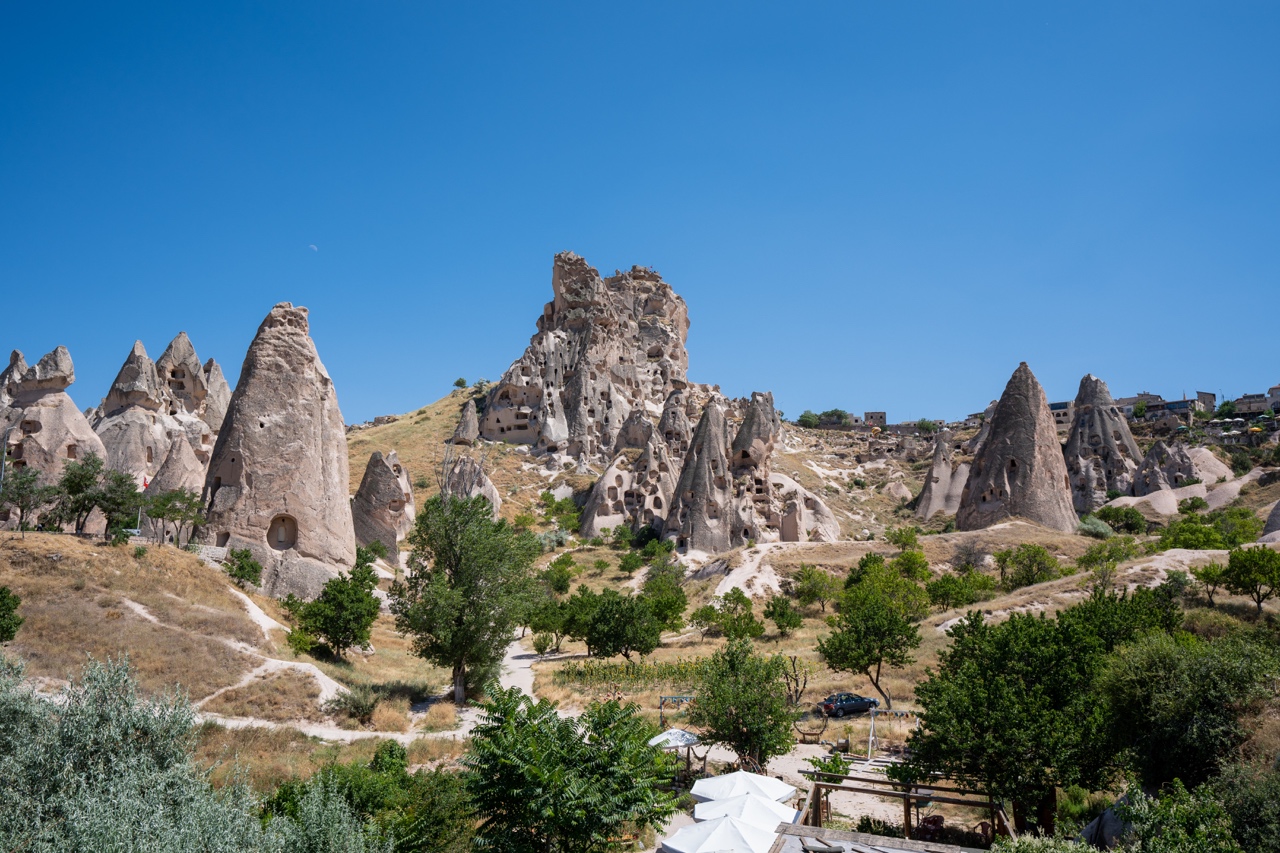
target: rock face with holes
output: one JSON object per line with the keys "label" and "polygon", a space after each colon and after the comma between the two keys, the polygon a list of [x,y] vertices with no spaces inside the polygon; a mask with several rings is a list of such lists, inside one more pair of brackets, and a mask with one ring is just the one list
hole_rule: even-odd
{"label": "rock face with holes", "polygon": [[[788,477],[771,471],[772,453],[781,425],[770,393],[754,393],[750,399],[733,404],[715,397],[707,405],[689,444],[671,506],[661,532],[681,549],[717,553],[750,542],[833,540],[840,538],[840,526],[829,509],[819,498]],[[729,413],[738,421],[735,429]]]}
{"label": "rock face with holes", "polygon": [[958,511],[964,487],[970,471],[970,464],[962,463],[953,466],[954,445],[952,435],[949,430],[943,430],[936,436],[931,466],[926,475],[924,485],[917,501],[915,516],[921,520],[927,520],[937,513],[953,515]]}
{"label": "rock face with holes", "polygon": [[0,428],[7,431],[7,451],[13,468],[33,467],[44,475],[44,482],[51,483],[58,478],[67,461],[84,459],[90,452],[106,458],[106,451],[102,442],[67,392],[75,377],[71,357],[65,347],[60,346],[27,368],[22,352],[15,351],[11,357],[5,391],[10,403],[3,411]]}
{"label": "rock face with holes", "polygon": [[211,545],[250,550],[264,567],[263,587],[269,595],[313,598],[336,571],[354,564],[356,540],[348,491],[349,473],[345,429],[334,387],[310,337],[307,309],[280,302],[267,314],[248,350],[211,459],[203,491],[209,518],[203,534]]}
{"label": "rock face with holes", "polygon": [[1078,514],[1089,513],[1108,502],[1107,492],[1115,491],[1123,495],[1132,494],[1134,475],[1142,459],[1142,455],[1130,431],[1127,419],[1114,403],[1106,383],[1091,374],[1081,380],[1074,406],[1074,417],[1064,450],[1064,455],[1071,484],[1073,505]]}
{"label": "rock face with holes", "polygon": [[449,472],[445,480],[445,491],[451,495],[461,497],[474,497],[482,495],[487,499],[492,507],[492,515],[495,520],[499,517],[502,501],[496,488],[484,472],[482,465],[471,457],[461,456],[452,460],[448,467]]}
{"label": "rock face with holes", "polygon": [[531,445],[536,451],[560,453],[581,461],[609,463],[619,429],[634,409],[641,409],[656,415],[671,392],[686,386],[688,317],[685,303],[655,271],[639,267],[604,278],[580,257],[568,252],[555,255],[552,280],[553,300],[546,304],[528,348],[490,391],[479,424],[479,434],[489,440]]}
{"label": "rock face with holes", "polygon": [[461,419],[449,442],[457,445],[470,446],[474,445],[479,436],[479,425],[476,407],[474,400],[469,399],[463,408]]}
{"label": "rock face with holes", "polygon": [[228,383],[219,365],[214,359],[210,358],[203,367],[203,371],[207,392],[199,416],[216,435],[221,429],[232,393]]}
{"label": "rock face with holes", "polygon": [[1195,464],[1185,445],[1177,442],[1170,445],[1158,440],[1143,459],[1134,476],[1133,487],[1133,495],[1141,497],[1161,490],[1181,488],[1187,481],[1199,478]]}
{"label": "rock face with holes", "polygon": [[1079,523],[1072,504],[1066,467],[1055,424],[1042,388],[1024,361],[1009,380],[990,421],[990,432],[974,459],[957,513],[957,527],[961,530],[978,530],[1011,518],[1019,517],[1065,533],[1074,531]]}
{"label": "rock face with holes", "polygon": [[370,458],[360,485],[352,501],[352,514],[356,540],[359,545],[368,546],[378,540],[388,550],[387,561],[394,566],[399,564],[399,545],[412,529],[415,513],[414,502],[407,475],[394,450],[385,456],[376,450]]}

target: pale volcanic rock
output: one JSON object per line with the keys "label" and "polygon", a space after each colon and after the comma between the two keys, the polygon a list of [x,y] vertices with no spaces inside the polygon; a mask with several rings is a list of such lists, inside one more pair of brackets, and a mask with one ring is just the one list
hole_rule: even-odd
{"label": "pale volcanic rock", "polygon": [[12,350],[9,363],[5,370],[0,373],[0,406],[6,407],[11,404],[18,383],[26,372],[28,368],[23,355],[19,350]]}
{"label": "pale volcanic rock", "polygon": [[[67,461],[82,460],[91,452],[105,458],[106,452],[102,442],[66,391],[74,380],[74,368],[68,350],[60,346],[23,371],[21,378],[12,379],[7,386],[11,399],[9,407],[3,410],[3,428],[8,430],[8,452],[14,468],[31,467],[40,470],[47,484],[56,481]],[[16,350],[10,360],[11,377],[25,361],[21,353]]]}
{"label": "pale volcanic rock", "polygon": [[1134,477],[1134,495],[1141,497],[1157,491],[1180,488],[1187,480],[1202,479],[1186,446],[1179,442],[1168,444],[1158,440],[1144,458]]}
{"label": "pale volcanic rock", "polygon": [[742,422],[731,446],[731,463],[736,477],[755,471],[768,464],[773,452],[775,439],[781,428],[781,422],[774,407],[772,393],[754,392],[747,405]]}
{"label": "pale volcanic rock", "polygon": [[602,529],[626,526],[636,529],[649,525],[660,532],[664,529],[675,488],[678,467],[671,459],[668,447],[655,431],[652,423],[637,409],[620,430],[616,450],[617,454],[590,492],[582,511],[581,533],[588,538],[601,535]]}
{"label": "pale volcanic rock", "polygon": [[1212,485],[1222,481],[1235,480],[1235,475],[1231,468],[1219,458],[1207,447],[1192,447],[1187,450],[1187,454],[1191,459],[1195,475],[1208,485]]}
{"label": "pale volcanic rock", "polygon": [[899,481],[893,481],[885,486],[884,493],[899,501],[907,501],[912,498],[912,494],[910,490],[906,485]]}
{"label": "pale volcanic rock", "polygon": [[100,408],[105,413],[132,406],[138,406],[153,410],[159,409],[163,402],[164,396],[155,364],[149,357],[141,341],[136,341],[117,375],[107,395]]}
{"label": "pale volcanic rock", "polygon": [[1019,517],[1059,531],[1074,532],[1079,523],[1073,508],[1066,466],[1054,423],[1043,389],[1024,361],[1015,371],[1005,389],[990,420],[990,432],[974,459],[957,514],[957,526],[961,531],[982,529],[1004,520]]}
{"label": "pale volcanic rock", "polygon": [[984,411],[982,421],[978,431],[967,443],[965,447],[966,452],[973,455],[977,454],[990,434],[993,419],[998,405],[998,401],[992,401]]}
{"label": "pale volcanic rock", "polygon": [[1277,503],[1270,513],[1265,523],[1261,541],[1270,542],[1280,541],[1280,503]]}
{"label": "pale volcanic rock", "polygon": [[484,472],[482,465],[471,457],[461,456],[451,462],[448,467],[448,473],[445,479],[444,490],[451,496],[469,498],[483,495],[492,507],[492,515],[495,520],[499,517],[502,501],[496,488]]}
{"label": "pale volcanic rock", "polygon": [[693,435],[693,424],[690,419],[689,409],[692,404],[687,398],[687,393],[683,390],[676,390],[671,392],[664,403],[662,412],[657,427],[658,431],[673,457],[682,460],[687,451]]}
{"label": "pale volcanic rock", "polygon": [[473,399],[469,399],[463,407],[460,421],[449,442],[458,445],[473,446],[479,437],[479,424],[476,406]]}
{"label": "pale volcanic rock", "polygon": [[1081,379],[1074,405],[1074,417],[1064,450],[1064,455],[1071,484],[1073,503],[1076,512],[1084,515],[1106,504],[1108,492],[1115,491],[1125,496],[1132,493],[1134,476],[1142,459],[1142,455],[1130,431],[1127,419],[1115,404],[1106,383],[1091,374]]}
{"label": "pale volcanic rock", "polygon": [[220,431],[231,396],[231,389],[219,365],[214,359],[210,358],[204,365],[203,370],[207,391],[200,414],[201,419],[207,424],[215,435]]}
{"label": "pale volcanic rock", "polygon": [[685,303],[655,271],[639,267],[604,278],[580,257],[568,252],[556,255],[553,266],[553,301],[546,304],[528,348],[490,391],[479,426],[480,435],[489,440],[532,445],[538,451],[562,453],[581,460],[608,462],[619,430],[634,409],[652,409],[656,413],[672,391],[686,386],[688,317]]}
{"label": "pale volcanic rock", "polygon": [[[151,479],[147,491],[147,495],[157,495],[173,491],[189,491],[199,495],[204,484],[206,473],[205,465],[196,456],[185,436],[178,434],[171,441],[163,462],[156,473]],[[172,542],[177,532],[173,523],[166,523],[163,535],[165,541]]]}
{"label": "pale volcanic rock", "polygon": [[832,542],[839,540],[841,535],[840,525],[834,514],[822,500],[787,476],[774,471],[769,478],[774,494],[779,495],[782,503],[779,537],[780,541],[789,542],[823,541]]}
{"label": "pale volcanic rock", "polygon": [[729,438],[723,403],[714,399],[706,406],[694,432],[677,485],[676,493],[664,536],[675,539],[678,548],[696,550],[714,554],[729,550],[733,545],[736,526],[731,504],[732,492],[728,464]]}
{"label": "pale volcanic rock", "polygon": [[924,485],[918,499],[915,514],[918,519],[927,520],[937,513],[953,515],[958,511],[963,490],[969,474],[970,467],[966,462],[953,466],[954,447],[952,434],[947,430],[943,430],[936,436],[931,466],[926,475]]}
{"label": "pale volcanic rock", "polygon": [[174,435],[185,435],[185,430],[167,413],[167,391],[160,382],[157,370],[141,342],[136,341],[91,424],[104,444],[106,467],[134,476],[139,484],[156,473],[163,463]]}
{"label": "pale volcanic rock", "polygon": [[307,309],[286,302],[276,305],[266,316],[249,348],[212,456],[204,490],[209,515],[204,534],[214,545],[249,549],[264,567],[263,586],[268,595],[314,597],[337,571],[354,564],[356,543],[349,494],[349,472],[345,429],[334,386],[310,338]]}
{"label": "pale volcanic rock", "polygon": [[352,501],[352,513],[356,539],[358,545],[367,546],[378,540],[388,550],[387,561],[393,565],[399,565],[399,544],[413,527],[413,494],[407,489],[406,476],[394,450],[385,457],[376,450],[370,457],[360,485]]}
{"label": "pale volcanic rock", "polygon": [[162,382],[167,386],[170,405],[170,414],[176,414],[181,411],[195,415],[201,408],[208,392],[204,369],[187,334],[183,331],[174,338],[156,363],[156,369]]}

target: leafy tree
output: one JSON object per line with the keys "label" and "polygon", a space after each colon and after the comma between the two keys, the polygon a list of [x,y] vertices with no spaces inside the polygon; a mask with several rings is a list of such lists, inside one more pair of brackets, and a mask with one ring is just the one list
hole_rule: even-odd
{"label": "leafy tree", "polygon": [[1205,792],[1221,803],[1231,819],[1233,836],[1244,850],[1271,853],[1280,850],[1280,770],[1272,766],[1237,763],[1225,767],[1219,775],[1198,792]]}
{"label": "leafy tree", "polygon": [[629,551],[622,556],[619,562],[619,569],[628,576],[632,575],[644,566],[644,561],[641,555],[634,551]]}
{"label": "leafy tree", "polygon": [[610,657],[620,654],[629,661],[633,653],[643,656],[648,655],[659,645],[662,625],[646,599],[641,596],[623,596],[611,588],[600,592],[592,618],[587,628],[585,640],[590,654],[596,657]]}
{"label": "leafy tree", "polygon": [[658,829],[676,810],[675,798],[667,789],[675,770],[675,756],[646,744],[653,731],[639,716],[636,704],[592,703],[580,717],[560,718],[553,704],[545,700],[536,702],[516,689],[503,690],[491,684],[482,719],[472,733],[472,748],[464,759],[467,791],[481,820],[476,832],[477,848],[505,853],[601,853],[616,849],[616,839],[628,829]]}
{"label": "leafy tree", "polygon": [[144,498],[144,512],[152,528],[152,535],[157,543],[163,542],[170,525],[174,526],[174,546],[182,547],[184,541],[189,542],[195,530],[204,519],[204,508],[199,494],[193,490],[182,489],[156,493],[146,492]]}
{"label": "leafy tree", "polygon": [[818,416],[813,412],[809,410],[805,410],[799,417],[796,422],[798,426],[810,429],[818,428],[820,424]]}
{"label": "leafy tree", "polygon": [[229,576],[241,587],[248,585],[258,586],[261,582],[262,567],[260,563],[254,559],[251,551],[247,549],[229,549],[224,565]]}
{"label": "leafy tree", "polygon": [[1280,553],[1263,546],[1244,548],[1235,548],[1230,552],[1224,580],[1226,588],[1233,593],[1248,596],[1254,601],[1260,615],[1264,603],[1280,590]]}
{"label": "leafy tree", "polygon": [[992,597],[996,588],[995,580],[973,569],[946,574],[926,584],[926,590],[931,604],[946,609],[967,606]]}
{"label": "leafy tree", "polygon": [[1108,659],[1095,685],[1103,698],[1109,736],[1115,750],[1126,755],[1148,791],[1158,789],[1177,779],[1193,787],[1216,775],[1221,763],[1235,753],[1248,734],[1239,719],[1265,696],[1265,680],[1277,664],[1277,656],[1258,642],[1232,638],[1209,642],[1154,633],[1119,648]]}
{"label": "leafy tree", "polygon": [[886,531],[885,536],[886,541],[903,551],[919,549],[919,530],[913,526],[903,526]]}
{"label": "leafy tree", "polygon": [[18,525],[24,539],[29,521],[55,498],[56,488],[41,484],[41,474],[36,468],[24,467],[7,471],[0,493],[0,506],[16,512]]}
{"label": "leafy tree", "polygon": [[59,520],[72,525],[76,534],[82,534],[91,512],[96,508],[99,494],[99,485],[105,470],[105,463],[95,452],[88,452],[82,460],[67,461],[56,486],[54,513]]}
{"label": "leafy tree", "polygon": [[460,377],[454,381],[453,385],[457,388],[466,388],[468,384],[465,378]]}
{"label": "leafy tree", "polygon": [[600,597],[583,584],[578,589],[573,596],[566,600],[564,604],[563,621],[563,630],[565,635],[573,639],[585,642],[589,630],[600,602]]}
{"label": "leafy tree", "polygon": [[794,714],[788,703],[784,672],[786,661],[781,655],[766,657],[757,655],[747,640],[731,640],[728,645],[716,652],[704,666],[702,679],[689,712],[690,723],[705,729],[704,740],[731,748],[741,759],[747,759],[762,768],[772,757],[788,753],[793,743],[791,731]]}
{"label": "leafy tree", "polygon": [[1116,570],[1120,564],[1138,555],[1138,549],[1133,538],[1126,536],[1112,538],[1091,546],[1076,561],[1077,567],[1085,571],[1092,571],[1096,585],[1104,589],[1109,588],[1113,582]]}
{"label": "leafy tree", "polygon": [[1116,533],[1111,527],[1099,518],[1092,515],[1085,515],[1080,520],[1076,531],[1081,535],[1103,540],[1110,538]]}
{"label": "leafy tree", "polygon": [[835,633],[819,640],[817,650],[832,670],[865,675],[885,701],[887,708],[892,709],[892,700],[882,680],[883,669],[904,668],[914,660],[913,653],[922,640],[915,622],[927,612],[927,601],[924,590],[888,567],[872,565],[862,571],[859,581],[844,592],[839,602],[839,613],[826,620]]}
{"label": "leafy tree", "polygon": [[653,615],[658,621],[663,631],[677,631],[683,627],[683,615],[688,603],[687,596],[682,586],[684,571],[680,564],[664,562],[652,566],[646,575],[644,582],[641,586],[640,595],[647,603]]}
{"label": "leafy tree", "polygon": [[850,419],[849,415],[846,411],[836,408],[822,412],[817,416],[821,425],[834,425],[841,426],[847,424]]}
{"label": "leafy tree", "polygon": [[386,548],[376,541],[369,547],[358,546],[356,561],[349,573],[342,574],[328,581],[317,598],[301,607],[299,615],[299,625],[306,633],[323,641],[340,660],[348,649],[368,645],[371,628],[379,613],[380,603],[372,591],[377,587],[377,577],[372,566],[378,556],[386,556]]}
{"label": "leafy tree", "polygon": [[6,643],[12,641],[24,620],[17,612],[22,600],[6,586],[0,586],[0,643]]}
{"label": "leafy tree", "polygon": [[1146,533],[1148,526],[1147,521],[1140,511],[1133,507],[1120,507],[1104,506],[1094,511],[1093,515],[1101,520],[1118,533],[1139,534]]}
{"label": "leafy tree", "polygon": [[929,564],[927,559],[922,551],[914,549],[905,550],[889,562],[889,568],[908,580],[919,582],[927,581],[930,577]]}
{"label": "leafy tree", "polygon": [[1189,515],[1209,508],[1209,504],[1205,498],[1197,496],[1193,496],[1182,500],[1178,504],[1178,510],[1180,514]]}
{"label": "leafy tree", "polygon": [[1231,418],[1235,416],[1237,412],[1236,403],[1231,400],[1224,400],[1218,407],[1215,413],[1215,417],[1219,419],[1227,418]]}
{"label": "leafy tree", "polygon": [[1204,515],[1189,514],[1181,515],[1169,524],[1160,534],[1158,549],[1181,548],[1195,550],[1217,550],[1234,548],[1257,540],[1263,528],[1262,522],[1252,510],[1244,507],[1231,507],[1214,511]]}
{"label": "leafy tree", "polygon": [[1146,400],[1138,400],[1133,407],[1133,414],[1134,418],[1140,420],[1144,418],[1147,412],[1148,405]]}
{"label": "leafy tree", "polygon": [[788,636],[793,631],[801,627],[803,621],[802,616],[791,603],[789,599],[782,596],[774,596],[767,602],[763,612],[764,617],[774,622],[782,636]]}
{"label": "leafy tree", "polygon": [[574,574],[575,564],[572,555],[566,553],[561,555],[551,562],[547,569],[540,576],[551,592],[559,595],[568,594]]}
{"label": "leafy tree", "polygon": [[107,470],[102,474],[100,483],[94,494],[96,505],[106,518],[106,530],[109,539],[115,531],[133,527],[137,520],[143,501],[143,497],[133,476],[119,471]]}
{"label": "leafy tree", "polygon": [[997,552],[993,555],[1000,573],[1000,586],[1008,591],[1054,579],[1059,576],[1058,560],[1043,546],[1023,543],[1014,548]]}
{"label": "leafy tree", "polygon": [[501,520],[493,521],[490,503],[481,495],[469,499],[437,494],[422,504],[408,540],[410,547],[408,578],[393,585],[389,598],[399,632],[412,637],[414,653],[452,671],[456,704],[465,703],[468,672],[483,674],[499,663],[532,594],[531,566],[542,549],[535,536],[517,531]]}
{"label": "leafy tree", "polygon": [[857,584],[865,573],[877,569],[882,569],[887,565],[883,554],[872,552],[863,556],[855,567],[851,569],[843,586],[848,589]]}
{"label": "leafy tree", "polygon": [[916,426],[917,430],[923,435],[927,436],[932,435],[939,430],[938,422],[927,418],[922,418],[917,421]]}
{"label": "leafy tree", "polygon": [[1198,583],[1199,587],[1204,591],[1210,606],[1214,606],[1214,596],[1219,588],[1225,585],[1227,574],[1226,566],[1216,562],[1203,566],[1191,568],[1191,574]]}
{"label": "leafy tree", "polygon": [[718,605],[720,629],[725,636],[731,640],[757,638],[764,632],[764,626],[755,618],[750,598],[738,587],[733,587],[719,599]]}
{"label": "leafy tree", "polygon": [[695,609],[690,615],[689,624],[698,630],[704,640],[711,633],[720,629],[720,612],[713,604],[707,604]]}
{"label": "leafy tree", "polygon": [[1125,838],[1124,850],[1146,853],[1245,853],[1233,836],[1232,821],[1223,804],[1204,791],[1190,793],[1180,781],[1175,780],[1155,798],[1149,797],[1139,788],[1133,786],[1128,793],[1127,802],[1116,804],[1117,815],[1131,826]]}
{"label": "leafy tree", "polygon": [[535,634],[535,649],[538,636],[547,637],[549,642],[545,649],[538,654],[544,654],[548,651],[559,651],[567,630],[569,603],[547,596],[530,612],[529,627]]}
{"label": "leafy tree", "polygon": [[805,608],[815,603],[820,605],[821,611],[825,613],[827,602],[835,599],[843,588],[839,579],[814,565],[801,564],[793,582],[793,592],[798,603]]}

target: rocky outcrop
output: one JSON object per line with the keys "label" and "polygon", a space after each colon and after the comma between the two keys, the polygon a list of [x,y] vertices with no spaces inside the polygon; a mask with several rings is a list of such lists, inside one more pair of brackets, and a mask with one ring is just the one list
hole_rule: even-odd
{"label": "rocky outcrop", "polygon": [[467,456],[461,456],[455,459],[446,460],[447,473],[444,484],[444,491],[451,496],[469,498],[483,495],[491,505],[494,519],[498,518],[502,502],[496,488],[484,472],[482,464]]}
{"label": "rocky outcrop", "polygon": [[1280,541],[1280,503],[1277,503],[1270,513],[1265,523],[1261,541],[1270,542]]}
{"label": "rocky outcrop", "polygon": [[604,529],[626,526],[636,529],[650,525],[660,532],[664,529],[675,488],[679,466],[672,461],[670,450],[646,416],[637,409],[627,420],[620,431],[615,448],[615,457],[590,492],[582,512],[582,534],[588,537],[601,536]]}
{"label": "rocky outcrop", "polygon": [[229,385],[220,367],[214,359],[210,358],[204,365],[203,370],[207,391],[202,408],[199,413],[201,418],[216,435],[221,429],[232,393]]}
{"label": "rocky outcrop", "polygon": [[314,597],[337,570],[354,564],[355,538],[349,494],[349,467],[344,426],[334,386],[308,333],[308,309],[281,302],[268,313],[249,347],[212,456],[203,494],[209,513],[204,535],[214,545],[249,549],[264,567],[263,585],[268,595]]}
{"label": "rocky outcrop", "polygon": [[961,530],[978,530],[1010,518],[1019,517],[1052,529],[1069,532],[1076,529],[1079,521],[1073,509],[1066,467],[1053,418],[1042,388],[1024,361],[1009,380],[990,421],[990,432],[974,459],[957,514],[957,527]]}
{"label": "rocky outcrop", "polygon": [[1091,374],[1082,378],[1074,404],[1074,418],[1070,428],[1064,452],[1075,511],[1081,514],[1089,513],[1108,502],[1108,492],[1114,491],[1126,496],[1132,493],[1134,475],[1142,459],[1142,455],[1130,431],[1127,419],[1115,404],[1105,382]]}
{"label": "rocky outcrop", "polygon": [[921,520],[927,520],[937,513],[953,515],[958,511],[965,484],[971,468],[966,462],[953,466],[954,451],[952,434],[947,430],[942,430],[935,439],[934,449],[931,466],[926,475],[924,485],[916,503],[915,516]]}
{"label": "rocky outcrop", "polygon": [[1144,496],[1160,490],[1180,488],[1189,480],[1198,479],[1193,461],[1187,451],[1186,446],[1180,443],[1167,444],[1163,441],[1157,441],[1143,459],[1134,477],[1133,493],[1137,496]]}
{"label": "rocky outcrop", "polygon": [[155,364],[139,340],[134,345],[101,405],[93,422],[93,428],[102,441],[106,451],[105,461],[109,468],[134,476],[140,485],[159,471],[174,435],[185,437],[185,429],[168,413],[167,391],[160,382]]}
{"label": "rocky outcrop", "polygon": [[7,451],[13,468],[31,467],[40,471],[48,484],[57,479],[68,461],[83,460],[90,452],[105,458],[106,448],[66,391],[74,381],[74,368],[69,352],[60,346],[17,375],[17,369],[26,365],[22,353],[15,351],[11,357],[6,392],[10,398],[9,406],[3,410],[0,430],[7,430]]}
{"label": "rocky outcrop", "polygon": [[728,430],[723,403],[714,399],[706,407],[694,432],[676,488],[676,494],[664,536],[675,540],[677,547],[715,554],[729,550],[735,541],[746,540],[739,532],[733,505],[728,462],[729,445]]}
{"label": "rocky outcrop", "polygon": [[461,419],[449,442],[457,445],[470,446],[474,445],[479,436],[479,425],[475,401],[469,398],[463,408]]}
{"label": "rocky outcrop", "polygon": [[387,561],[394,566],[400,565],[398,544],[405,538],[413,527],[414,505],[412,492],[407,481],[407,475],[393,450],[385,456],[376,450],[370,458],[360,485],[352,501],[352,514],[356,540],[359,545],[368,546],[378,540],[388,550]]}
{"label": "rocky outcrop", "polygon": [[821,499],[785,475],[775,472],[769,477],[773,493],[782,502],[778,533],[778,540],[786,542],[821,541],[831,542],[838,540],[841,534],[839,523],[834,514]]}
{"label": "rocky outcrop", "polygon": [[195,415],[201,410],[208,391],[204,369],[187,334],[183,331],[174,338],[156,363],[156,368],[161,380],[166,385],[171,415],[181,411]]}
{"label": "rocky outcrop", "polygon": [[978,432],[967,442],[964,449],[969,454],[976,455],[990,434],[993,419],[998,405],[998,401],[992,401],[984,411]]}
{"label": "rocky outcrop", "polygon": [[203,489],[206,473],[206,466],[196,456],[185,436],[177,435],[172,440],[163,462],[150,482],[148,492],[156,494],[178,490],[188,490],[199,494]]}
{"label": "rocky outcrop", "polygon": [[0,407],[8,407],[12,402],[17,384],[28,369],[23,354],[17,350],[12,350],[9,363],[5,370],[0,373]]}
{"label": "rocky outcrop", "polygon": [[531,445],[538,451],[561,453],[580,460],[608,462],[620,427],[635,408],[657,413],[672,391],[686,386],[688,317],[685,303],[654,270],[638,267],[605,278],[573,252],[555,256],[552,281],[554,299],[546,304],[528,348],[490,391],[479,424],[479,434],[489,440]]}

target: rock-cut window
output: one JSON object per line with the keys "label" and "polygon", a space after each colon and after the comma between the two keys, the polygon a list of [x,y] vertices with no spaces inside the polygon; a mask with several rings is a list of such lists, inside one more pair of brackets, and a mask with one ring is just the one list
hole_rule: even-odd
{"label": "rock-cut window", "polygon": [[297,524],[295,519],[287,515],[278,515],[271,521],[267,533],[267,544],[275,550],[287,550],[295,546],[297,541]]}

